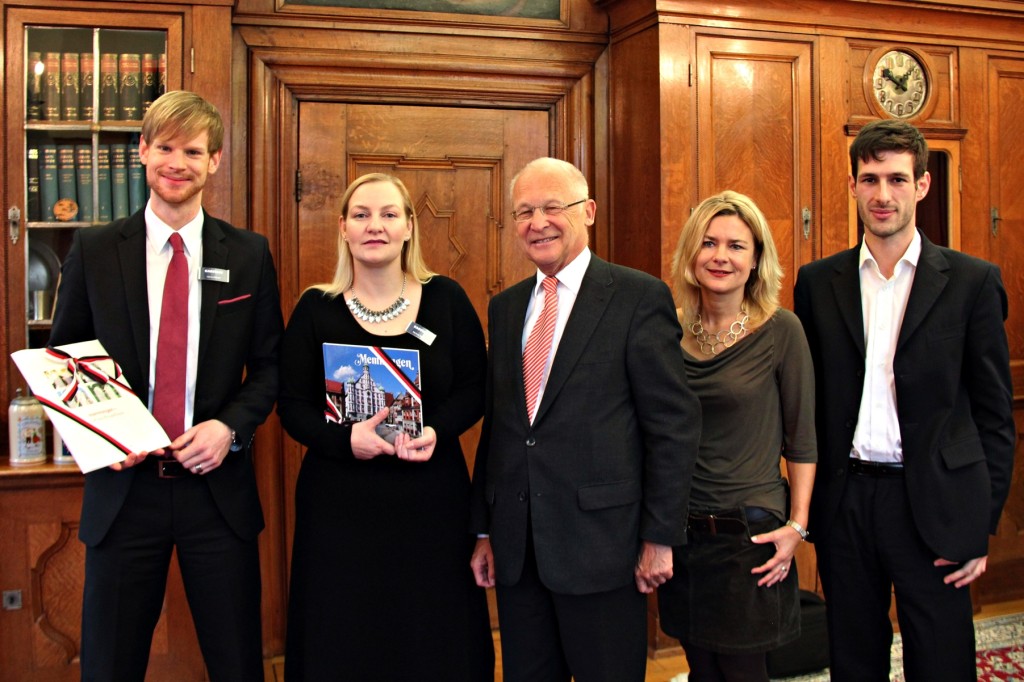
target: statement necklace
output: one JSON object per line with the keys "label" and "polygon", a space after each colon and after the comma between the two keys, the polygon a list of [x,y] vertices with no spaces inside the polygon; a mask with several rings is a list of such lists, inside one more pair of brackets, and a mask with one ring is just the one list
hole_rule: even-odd
{"label": "statement necklace", "polygon": [[698,344],[701,352],[708,356],[713,356],[724,350],[733,346],[736,342],[747,334],[748,330],[745,326],[749,318],[745,310],[741,309],[735,321],[726,329],[713,333],[709,333],[703,328],[700,313],[689,327],[691,332]]}
{"label": "statement necklace", "polygon": [[406,275],[403,273],[403,279],[402,288],[398,297],[392,304],[382,311],[371,310],[364,306],[354,294],[354,287],[350,287],[349,292],[353,296],[347,301],[347,306],[356,317],[371,324],[375,324],[396,318],[408,307],[410,302],[404,297],[404,293],[406,286]]}

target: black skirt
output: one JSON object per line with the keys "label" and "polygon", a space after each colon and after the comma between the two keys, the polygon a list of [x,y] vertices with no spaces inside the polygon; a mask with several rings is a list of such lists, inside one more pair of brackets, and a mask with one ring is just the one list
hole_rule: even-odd
{"label": "black skirt", "polygon": [[773,515],[754,521],[743,521],[747,531],[710,533],[698,531],[689,533],[688,544],[673,550],[674,576],[658,590],[659,611],[663,630],[669,635],[717,653],[730,654],[747,654],[765,652],[796,639],[800,633],[798,579],[795,560],[786,579],[769,587],[759,587],[756,582],[763,576],[749,571],[769,560],[776,552],[773,544],[759,545],[752,542],[749,536],[772,531],[782,525]]}

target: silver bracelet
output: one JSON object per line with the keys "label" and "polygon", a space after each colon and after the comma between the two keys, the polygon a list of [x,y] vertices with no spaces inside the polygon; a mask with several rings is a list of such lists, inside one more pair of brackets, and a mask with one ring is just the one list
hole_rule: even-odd
{"label": "silver bracelet", "polygon": [[802,541],[806,540],[808,536],[808,531],[798,523],[791,519],[786,521],[785,525],[795,530],[800,536]]}

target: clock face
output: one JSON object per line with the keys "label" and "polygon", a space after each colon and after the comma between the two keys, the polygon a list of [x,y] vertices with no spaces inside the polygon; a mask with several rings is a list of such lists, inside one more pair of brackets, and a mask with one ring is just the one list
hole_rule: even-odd
{"label": "clock face", "polygon": [[927,75],[917,58],[905,51],[891,50],[882,55],[875,66],[872,77],[872,88],[874,95],[882,109],[890,115],[897,118],[909,118],[918,114],[926,101],[928,90]]}

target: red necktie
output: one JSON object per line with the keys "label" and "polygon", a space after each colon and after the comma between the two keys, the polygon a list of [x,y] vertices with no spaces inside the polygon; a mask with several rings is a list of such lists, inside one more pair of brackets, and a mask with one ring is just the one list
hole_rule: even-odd
{"label": "red necktie", "polygon": [[541,314],[530,333],[524,350],[523,361],[525,394],[529,419],[532,423],[536,411],[538,394],[541,387],[545,367],[552,344],[557,316],[558,297],[556,291],[558,282],[556,278],[548,276],[541,282],[544,289],[544,304]]}
{"label": "red necktie", "polygon": [[176,231],[170,238],[173,254],[167,271],[162,300],[156,362],[156,369],[153,404],[153,414],[172,441],[185,431],[185,392],[188,325],[188,265],[181,236]]}

